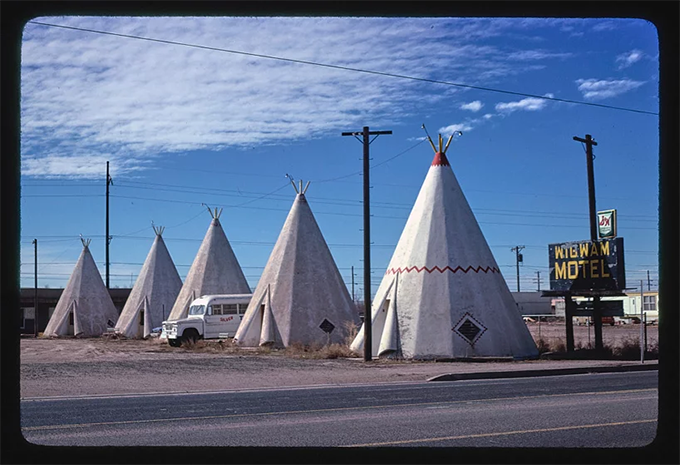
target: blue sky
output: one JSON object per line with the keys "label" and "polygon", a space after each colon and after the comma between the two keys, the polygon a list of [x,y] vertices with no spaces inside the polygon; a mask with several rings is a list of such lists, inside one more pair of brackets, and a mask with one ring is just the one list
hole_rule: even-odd
{"label": "blue sky", "polygon": [[[618,209],[620,236],[624,237],[628,287],[636,287],[650,273],[653,288],[658,282],[658,115],[583,105],[121,37],[27,23],[23,33],[21,78],[21,286],[33,287],[33,238],[39,239],[39,287],[64,287],[82,247],[78,235],[93,239],[90,248],[104,277],[105,249],[105,168],[108,159],[113,180],[110,199],[111,287],[131,287],[154,239],[151,222],[166,227],[164,238],[181,277],[185,277],[211,220],[205,205],[224,208],[222,224],[251,287],[255,287],[296,194],[285,176],[312,182],[306,196],[349,289],[354,265],[357,297],[363,290],[362,145],[353,138],[340,136],[343,131],[393,130],[371,143],[372,283],[376,290],[434,155],[420,126],[424,123],[432,136],[461,130],[448,152],[453,169],[511,290],[516,290],[514,245],[526,245],[520,273],[522,290],[536,290],[539,271],[542,289],[548,289],[548,243],[589,239],[587,178],[584,148],[571,137],[592,134],[596,141],[595,178],[598,210]],[[636,19],[401,18],[195,18],[42,17],[34,21],[516,92],[658,113],[658,41],[654,25]]]}

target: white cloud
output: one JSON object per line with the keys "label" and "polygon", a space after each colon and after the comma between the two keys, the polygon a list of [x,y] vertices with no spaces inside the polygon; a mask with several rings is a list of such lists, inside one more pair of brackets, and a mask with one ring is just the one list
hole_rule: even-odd
{"label": "white cloud", "polygon": [[488,113],[484,115],[483,116],[482,118],[486,120],[490,119],[495,115]]}
{"label": "white cloud", "polygon": [[569,33],[569,37],[580,37],[584,35],[585,34],[581,31],[576,31],[576,29],[574,25],[569,24],[565,24],[560,27],[560,31],[562,32]]}
{"label": "white cloud", "polygon": [[[376,126],[396,124],[421,111],[425,114],[434,103],[447,99],[460,90],[435,88],[413,81],[222,52],[39,26],[29,22],[24,29],[21,70],[21,125],[22,175],[34,176],[101,177],[101,164],[109,159],[119,174],[152,167],[157,159],[192,150],[219,150],[285,143],[296,140],[320,137],[372,121]],[[62,17],[35,19],[39,21],[246,52],[426,78],[447,80],[482,86],[509,76],[520,76],[545,67],[535,60],[566,55],[542,50],[517,50],[512,61],[500,47],[479,44],[481,40],[531,28],[552,26],[549,22],[501,19],[449,18],[314,18],[202,17],[170,18]],[[477,100],[464,109],[477,112],[483,105]],[[555,24],[582,24],[582,19]]]}
{"label": "white cloud", "polygon": [[481,101],[477,100],[471,102],[462,104],[460,105],[460,109],[475,112],[479,111],[484,105]]}
{"label": "white cloud", "polygon": [[644,82],[626,79],[622,80],[599,80],[590,78],[592,79],[579,79],[575,81],[578,85],[578,90],[582,92],[584,98],[596,100],[614,97],[637,88],[644,84]]}
{"label": "white cloud", "polygon": [[[378,125],[394,123],[414,112],[448,97],[457,90],[422,92],[422,85],[411,81],[234,54],[27,24],[22,45],[21,119],[23,175],[37,176],[99,177],[104,159],[115,160],[120,173],[146,167],[153,158],[190,150],[215,150],[279,143],[310,137],[318,137],[361,124],[369,118]],[[509,65],[498,48],[475,44],[475,40],[499,35],[512,25],[491,20],[413,18],[405,19],[363,18],[151,18],[65,17],[36,19],[40,21],[296,59],[429,78],[439,77],[441,72],[457,81],[478,85],[496,77],[526,73],[533,67]],[[445,27],[429,28],[434,23]],[[443,66],[431,67],[433,61]]]}
{"label": "white cloud", "polygon": [[605,21],[603,22],[597,22],[592,28],[593,31],[605,31],[612,30],[616,29],[616,23],[613,21]]}
{"label": "white cloud", "polygon": [[468,123],[464,122],[464,123],[453,124],[445,127],[440,128],[438,132],[447,137],[458,131],[465,132],[471,131],[474,128]]}
{"label": "white cloud", "polygon": [[550,58],[568,58],[574,55],[571,53],[560,53],[550,52],[543,50],[522,50],[524,51],[513,52],[508,55],[508,59],[511,60],[527,61],[532,60],[540,60]]}
{"label": "white cloud", "polygon": [[496,104],[495,109],[500,112],[505,112],[509,113],[517,110],[534,111],[542,110],[546,105],[547,101],[543,99],[531,97],[529,97],[519,101],[503,103]]}
{"label": "white cloud", "polygon": [[23,158],[22,163],[22,174],[29,176],[36,176],[50,178],[66,176],[77,178],[92,178],[105,177],[105,170],[106,162],[110,161],[110,176],[123,172],[127,173],[143,169],[144,165],[150,161],[114,156],[87,154],[88,155],[62,155],[48,154],[41,157]]}
{"label": "white cloud", "polygon": [[635,49],[628,52],[624,53],[617,56],[615,61],[619,64],[618,69],[623,69],[628,67],[640,60],[644,56],[643,52],[637,49]]}

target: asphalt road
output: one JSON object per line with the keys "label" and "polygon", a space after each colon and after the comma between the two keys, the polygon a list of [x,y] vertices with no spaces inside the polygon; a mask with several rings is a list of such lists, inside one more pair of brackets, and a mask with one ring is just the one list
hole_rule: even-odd
{"label": "asphalt road", "polygon": [[117,446],[310,446],[323,447],[346,446],[549,447],[633,447],[646,445],[655,438],[658,396],[656,371],[468,381],[396,383],[361,386],[356,385],[236,391],[222,393],[93,397],[58,399],[28,399],[21,402],[22,432],[29,442],[42,445]]}

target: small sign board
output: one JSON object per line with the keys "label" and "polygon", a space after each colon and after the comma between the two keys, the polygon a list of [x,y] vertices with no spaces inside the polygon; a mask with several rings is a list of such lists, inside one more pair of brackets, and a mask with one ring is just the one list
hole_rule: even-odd
{"label": "small sign board", "polygon": [[334,330],[335,326],[331,322],[326,319],[324,319],[322,323],[318,327],[323,330],[325,332],[330,335],[330,333]]}
{"label": "small sign board", "polygon": [[[598,304],[598,309],[599,307],[602,316],[613,316],[624,317],[623,304],[623,300],[611,301],[605,301],[601,300]],[[575,308],[572,312],[572,316],[592,316],[594,308],[593,305],[593,301],[583,301],[581,302],[577,302]]]}
{"label": "small sign board", "polygon": [[612,291],[619,291],[625,288],[625,277],[623,237],[604,239],[597,241],[583,241],[549,244],[550,290],[561,291],[605,290]]}
{"label": "small sign board", "polygon": [[601,211],[597,212],[598,220],[598,234],[601,239],[606,238],[611,238],[616,237],[617,233],[617,220],[616,209]]}

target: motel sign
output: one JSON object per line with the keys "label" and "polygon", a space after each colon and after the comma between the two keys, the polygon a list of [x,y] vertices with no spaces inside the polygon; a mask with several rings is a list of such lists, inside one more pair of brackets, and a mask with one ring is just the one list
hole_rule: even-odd
{"label": "motel sign", "polygon": [[553,244],[549,244],[550,289],[560,291],[606,290],[610,292],[625,289],[625,276],[623,242],[622,236],[611,239],[604,239],[597,241],[582,241]]}

